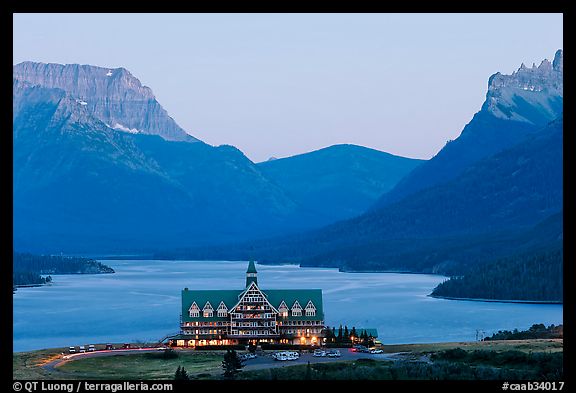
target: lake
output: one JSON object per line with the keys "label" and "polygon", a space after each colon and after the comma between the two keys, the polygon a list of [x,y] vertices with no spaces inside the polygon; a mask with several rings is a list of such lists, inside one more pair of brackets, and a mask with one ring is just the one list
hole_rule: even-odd
{"label": "lake", "polygon": [[[247,262],[204,261],[110,260],[102,262],[116,269],[116,274],[86,275],[55,275],[52,286],[32,288],[19,288],[13,298],[13,339],[14,351],[20,351],[94,343],[156,341],[179,330],[180,307],[180,291],[185,287],[192,289],[244,289]],[[336,269],[318,268],[303,268],[293,265],[257,265],[259,286],[263,289],[319,288],[323,290],[324,307],[326,324],[332,326],[344,325],[378,329],[380,341],[385,344],[461,341],[474,341],[478,330],[488,336],[499,330],[528,329],[533,323],[558,324],[563,323],[563,306],[558,304],[536,304],[494,303],[437,299],[427,296],[445,277],[435,275],[384,273],[343,273]]]}

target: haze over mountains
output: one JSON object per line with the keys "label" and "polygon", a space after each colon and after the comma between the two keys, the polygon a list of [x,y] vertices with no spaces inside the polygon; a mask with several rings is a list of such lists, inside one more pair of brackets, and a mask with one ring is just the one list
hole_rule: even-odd
{"label": "haze over mountains", "polygon": [[[125,70],[86,66],[25,63],[14,66],[13,98],[14,122],[14,246],[16,250],[50,252],[154,252],[158,258],[205,259],[256,259],[266,262],[291,262],[309,266],[331,266],[351,270],[395,270],[463,275],[484,265],[497,263],[502,273],[509,262],[517,270],[526,261],[554,261],[554,266],[538,268],[557,277],[563,239],[563,53],[558,50],[552,62],[545,60],[538,66],[520,68],[511,75],[495,74],[489,78],[486,100],[457,139],[448,143],[431,161],[413,160],[354,145],[338,145],[296,156],[254,164],[233,146],[209,146],[178,127],[156,100],[151,92]],[[529,286],[521,292],[531,297]],[[533,282],[533,277],[525,277],[525,283]]]}
{"label": "haze over mountains", "polygon": [[286,158],[266,161],[258,164],[261,171],[283,188],[292,199],[303,206],[307,206],[325,216],[325,224],[341,219],[353,217],[362,213],[378,198],[384,193],[392,189],[401,179],[424,161],[396,156],[376,150],[354,145],[335,145],[323,149]]}
{"label": "haze over mountains", "polygon": [[418,166],[363,214],[313,231],[218,249],[208,247],[168,252],[158,255],[171,257],[244,259],[250,257],[269,262],[293,262],[308,266],[331,266],[351,270],[392,270],[464,274],[471,266],[491,262],[494,258],[511,257],[521,253],[535,253],[561,249],[563,238],[562,214],[563,210],[563,53],[558,50],[552,63],[545,59],[538,67],[527,68],[523,65],[512,75],[495,74],[489,78],[485,103],[456,140],[449,143],[433,158]]}
{"label": "haze over mountains", "polygon": [[[50,252],[123,252],[237,241],[313,228],[362,213],[384,192],[421,162],[351,145],[338,146],[304,156],[307,163],[317,168],[312,172],[302,171],[301,158],[277,160],[274,165],[254,164],[233,146],[211,146],[198,140],[177,125],[156,100],[152,92],[126,70],[82,65],[67,65],[24,62],[13,67],[14,245],[16,250]],[[331,204],[324,203],[326,196],[331,196]]]}

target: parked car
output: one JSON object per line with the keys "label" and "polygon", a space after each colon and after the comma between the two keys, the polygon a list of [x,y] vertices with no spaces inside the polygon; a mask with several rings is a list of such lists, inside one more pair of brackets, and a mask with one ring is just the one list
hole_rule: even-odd
{"label": "parked car", "polygon": [[79,352],[82,353],[86,352],[85,346],[80,346],[79,348]]}
{"label": "parked car", "polygon": [[244,361],[247,360],[256,358],[257,356],[256,354],[248,353],[247,354],[243,354],[239,355],[239,358]]}
{"label": "parked car", "polygon": [[331,357],[341,357],[341,354],[339,350],[329,350],[326,352],[326,356]]}
{"label": "parked car", "polygon": [[123,344],[123,348],[126,349],[130,349],[131,347],[132,346],[128,343],[124,343],[126,344]]}
{"label": "parked car", "polygon": [[92,344],[91,343],[88,347],[88,351],[91,352],[95,351],[95,346]]}
{"label": "parked car", "polygon": [[286,353],[287,359],[288,360],[297,360],[299,357],[299,353],[297,352],[291,351]]}
{"label": "parked car", "polygon": [[76,353],[76,350],[74,346],[70,346],[69,349],[69,353]]}
{"label": "parked car", "polygon": [[370,352],[372,354],[379,354],[385,352],[381,349],[379,349],[373,348],[375,349],[371,349]]}
{"label": "parked car", "polygon": [[355,345],[352,349],[352,351],[357,352],[362,352],[366,353],[370,352],[368,348],[366,346],[360,345]]}
{"label": "parked car", "polygon": [[317,350],[314,350],[313,356],[318,357],[324,357],[328,354],[323,350],[319,349],[315,349]]}
{"label": "parked car", "polygon": [[284,352],[279,352],[272,355],[274,359],[280,361],[284,361],[288,360],[288,357],[286,353]]}
{"label": "parked car", "polygon": [[291,360],[297,360],[299,357],[299,353],[294,351],[281,351],[283,352],[278,352],[272,355],[272,357],[276,360],[282,361]]}
{"label": "parked car", "polygon": [[116,349],[111,345],[113,344],[106,344],[106,345],[105,349],[107,350],[111,350]]}

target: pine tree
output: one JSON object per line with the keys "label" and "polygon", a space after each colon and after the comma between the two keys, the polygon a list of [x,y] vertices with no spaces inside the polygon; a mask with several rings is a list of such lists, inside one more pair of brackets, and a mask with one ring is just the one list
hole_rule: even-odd
{"label": "pine tree", "polygon": [[241,360],[235,350],[228,349],[225,355],[224,354],[224,359],[222,363],[222,367],[224,371],[223,375],[225,379],[232,380],[236,378],[236,374],[239,373],[241,368],[244,367]]}
{"label": "pine tree", "polygon": [[336,340],[336,336],[335,327],[332,327],[332,342],[335,342]]}
{"label": "pine tree", "polygon": [[353,337],[357,339],[358,339],[357,333],[355,328],[353,325],[351,332],[350,330],[350,335],[351,339]]}
{"label": "pine tree", "polygon": [[347,325],[346,325],[344,329],[343,339],[346,341],[350,340],[349,339],[349,333]]}
{"label": "pine tree", "polygon": [[309,360],[306,367],[306,369],[304,379],[305,380],[311,380],[311,366]]}
{"label": "pine tree", "polygon": [[363,330],[361,336],[362,344],[365,346],[369,346],[368,340],[368,336],[365,330]]}
{"label": "pine tree", "polygon": [[342,342],[343,338],[343,336],[342,325],[339,326],[339,327],[337,339],[337,342]]}
{"label": "pine tree", "polygon": [[183,367],[178,366],[178,367],[175,373],[175,380],[189,380],[189,377],[186,371]]}

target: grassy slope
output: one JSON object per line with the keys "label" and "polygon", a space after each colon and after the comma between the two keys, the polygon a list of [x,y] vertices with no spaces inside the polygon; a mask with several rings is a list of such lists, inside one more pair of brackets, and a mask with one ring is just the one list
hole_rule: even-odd
{"label": "grassy slope", "polygon": [[[20,353],[13,353],[13,379],[172,379],[177,366],[184,366],[189,375],[195,375],[201,378],[221,378],[221,363],[224,351],[178,351],[180,355],[178,359],[165,360],[152,358],[143,354],[87,358],[66,363],[59,367],[54,371],[49,371],[41,366],[46,363],[59,357],[65,349],[61,348]],[[563,351],[563,343],[562,339],[548,340],[540,339],[538,340],[518,340],[479,342],[387,345],[382,347],[386,353],[406,352],[404,359],[417,359],[426,354],[430,354],[449,349],[460,348],[470,351],[480,349],[499,352],[510,350],[518,350],[526,353],[533,352],[557,353]],[[243,371],[242,374],[247,378],[260,378],[269,379],[271,375],[270,370]],[[282,367],[293,371],[280,371],[280,373],[299,374],[303,366]],[[326,372],[330,372],[330,367],[342,367],[348,370],[352,362],[341,361],[339,366],[326,365]],[[382,367],[386,368],[389,362],[377,362],[373,364],[364,364],[365,367]],[[276,378],[283,379],[289,375],[283,376],[277,373]]]}

